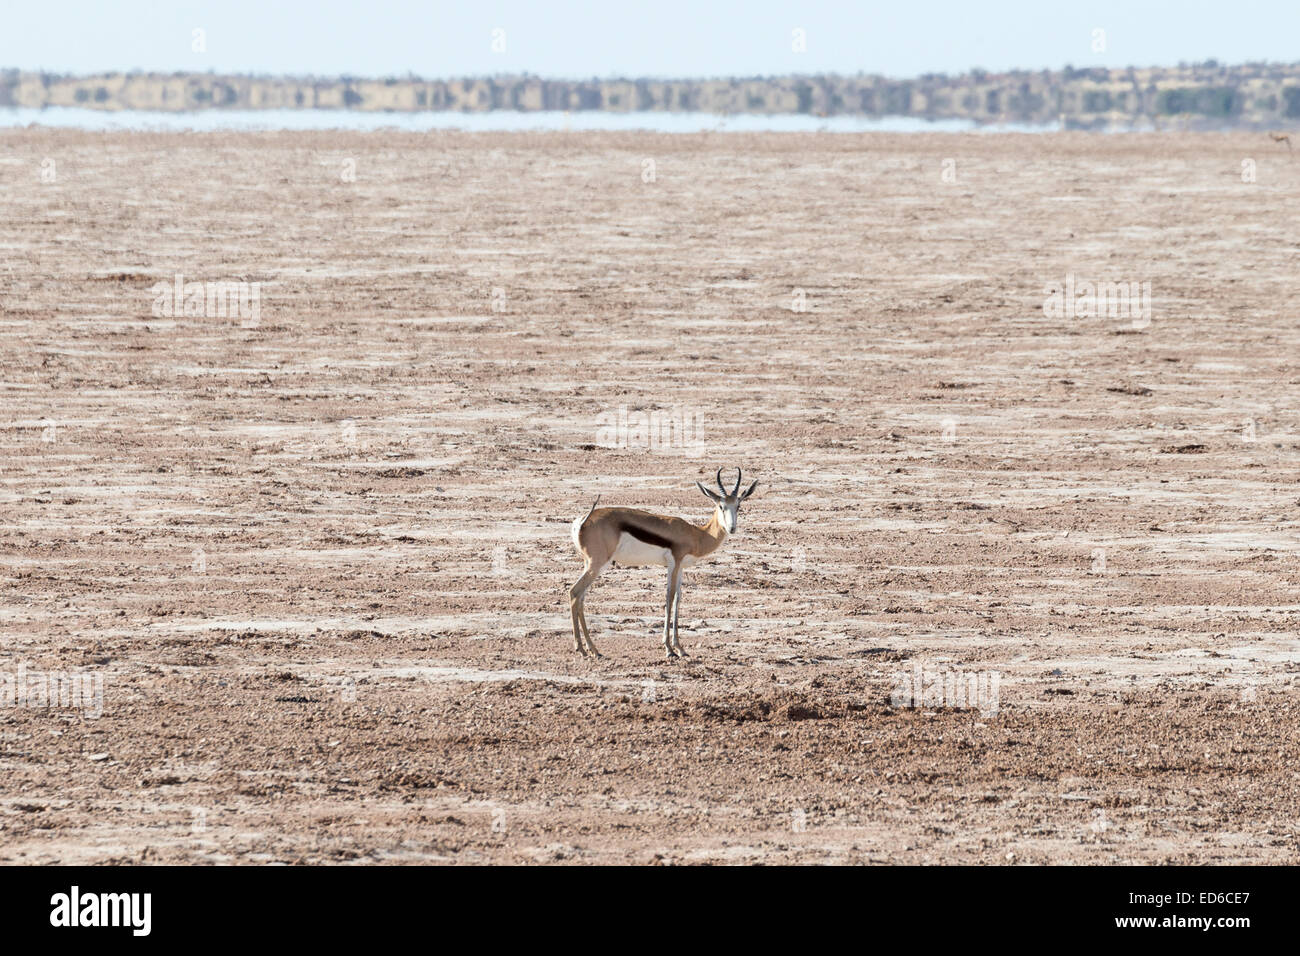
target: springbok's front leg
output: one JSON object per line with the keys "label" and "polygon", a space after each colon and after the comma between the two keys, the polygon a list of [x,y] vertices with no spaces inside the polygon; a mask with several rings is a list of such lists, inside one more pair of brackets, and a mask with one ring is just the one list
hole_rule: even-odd
{"label": "springbok's front leg", "polygon": [[673,621],[672,625],[673,635],[673,648],[677,656],[683,658],[688,656],[682,647],[679,640],[678,627],[682,587],[680,575],[673,604]]}
{"label": "springbok's front leg", "polygon": [[668,567],[668,578],[663,633],[663,642],[667,659],[671,659],[674,655],[673,615],[678,593],[680,587],[681,563],[670,558],[670,563]]}

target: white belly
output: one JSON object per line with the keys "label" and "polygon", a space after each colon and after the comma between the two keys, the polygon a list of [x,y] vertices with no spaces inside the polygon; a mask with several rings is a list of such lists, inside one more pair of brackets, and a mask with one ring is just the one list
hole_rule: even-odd
{"label": "white belly", "polygon": [[620,541],[612,559],[617,565],[629,567],[657,565],[667,567],[672,563],[671,551],[662,547],[642,541],[625,532],[620,535]]}

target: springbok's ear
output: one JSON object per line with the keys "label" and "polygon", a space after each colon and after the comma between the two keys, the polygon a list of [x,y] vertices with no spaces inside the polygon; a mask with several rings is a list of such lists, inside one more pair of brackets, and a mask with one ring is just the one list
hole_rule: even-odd
{"label": "springbok's ear", "polygon": [[701,492],[716,504],[721,500],[716,493],[712,492],[704,486],[697,480],[695,483]]}
{"label": "springbok's ear", "polygon": [[760,482],[756,479],[740,497],[739,501],[743,501],[746,499],[754,492]]}

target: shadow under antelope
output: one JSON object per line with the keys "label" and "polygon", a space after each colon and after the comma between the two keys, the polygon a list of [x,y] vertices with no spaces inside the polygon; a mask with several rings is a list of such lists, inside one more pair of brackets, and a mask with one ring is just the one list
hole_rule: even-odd
{"label": "shadow under antelope", "polygon": [[594,581],[612,562],[625,566],[664,566],[668,572],[663,635],[666,658],[687,656],[680,644],[677,631],[682,571],[712,555],[736,529],[740,506],[758,487],[757,479],[741,494],[742,473],[738,467],[735,485],[729,492],[722,483],[720,468],[716,473],[717,493],[696,481],[697,488],[716,505],[708,523],[700,527],[682,518],[660,515],[637,509],[619,507],[598,509],[599,496],[585,517],[577,519],[572,524],[573,543],[586,562],[584,573],[569,591],[575,650],[585,655],[600,656],[590,636],[585,615],[585,595]]}

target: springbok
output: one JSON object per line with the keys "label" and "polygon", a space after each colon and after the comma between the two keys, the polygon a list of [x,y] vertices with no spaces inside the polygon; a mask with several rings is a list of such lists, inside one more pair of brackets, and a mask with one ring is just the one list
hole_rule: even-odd
{"label": "springbok", "polygon": [[720,492],[712,491],[696,480],[696,486],[716,505],[711,519],[702,527],[681,518],[659,515],[641,510],[621,507],[597,509],[599,496],[585,517],[573,521],[572,535],[575,546],[585,561],[584,573],[569,591],[575,650],[585,655],[600,656],[590,636],[585,615],[585,594],[596,578],[612,563],[628,566],[665,566],[668,572],[663,637],[666,657],[686,657],[677,635],[682,572],[715,552],[736,529],[740,505],[753,493],[759,483],[756,479],[743,493],[739,493],[742,477],[738,467],[735,485],[729,493],[723,485],[719,468],[715,477]]}

